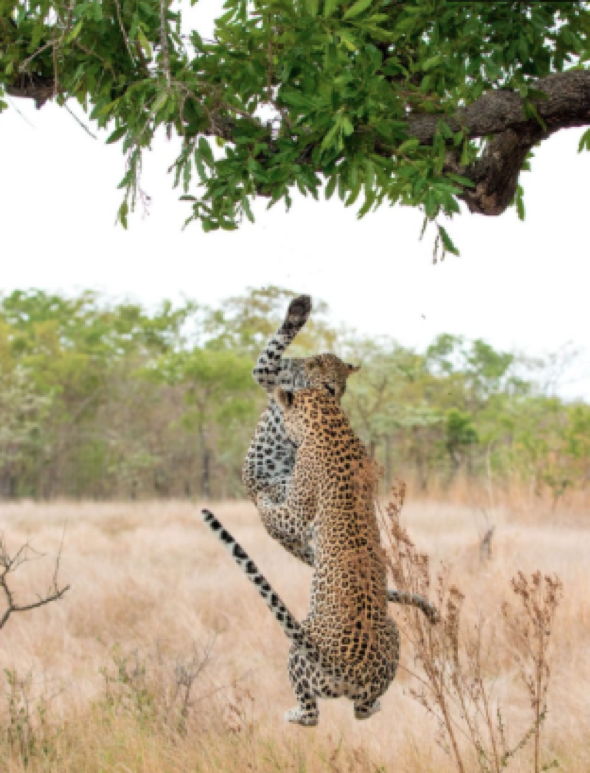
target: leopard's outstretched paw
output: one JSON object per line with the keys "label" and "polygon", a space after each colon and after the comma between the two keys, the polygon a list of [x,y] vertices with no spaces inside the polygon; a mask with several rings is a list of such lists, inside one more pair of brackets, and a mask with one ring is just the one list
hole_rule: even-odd
{"label": "leopard's outstretched paw", "polygon": [[283,327],[287,326],[291,329],[299,329],[303,327],[309,318],[312,308],[311,296],[306,295],[302,295],[293,299],[289,305]]}

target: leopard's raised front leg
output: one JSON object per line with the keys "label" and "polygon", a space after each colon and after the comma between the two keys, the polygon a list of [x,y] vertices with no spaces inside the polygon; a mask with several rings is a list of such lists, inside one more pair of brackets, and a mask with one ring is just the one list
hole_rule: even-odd
{"label": "leopard's raised front leg", "polygon": [[302,295],[292,300],[288,308],[285,319],[277,331],[267,343],[259,357],[253,372],[253,379],[270,394],[279,383],[288,389],[289,373],[293,368],[293,363],[298,361],[282,360],[282,355],[308,320],[312,307],[310,296]]}
{"label": "leopard's raised front leg", "polygon": [[250,497],[254,500],[259,493],[266,491],[271,482],[282,481],[285,486],[291,476],[295,455],[295,448],[287,436],[283,425],[282,416],[272,397],[274,389],[279,383],[289,390],[295,388],[298,374],[304,374],[303,360],[283,360],[282,355],[306,322],[311,311],[311,300],[309,296],[302,295],[294,299],[290,304],[284,321],[275,334],[267,343],[259,357],[253,372],[254,379],[269,395],[269,404],[260,419],[245,457],[242,473],[242,480]]}
{"label": "leopard's raised front leg", "polygon": [[281,503],[274,502],[267,494],[258,495],[257,506],[263,523],[270,536],[275,539],[289,552],[297,558],[310,566],[314,566],[314,550],[310,542],[311,533],[308,522],[302,514],[304,512],[315,512],[315,508],[310,501],[312,495],[308,492],[302,496],[297,497],[291,492],[287,500]]}

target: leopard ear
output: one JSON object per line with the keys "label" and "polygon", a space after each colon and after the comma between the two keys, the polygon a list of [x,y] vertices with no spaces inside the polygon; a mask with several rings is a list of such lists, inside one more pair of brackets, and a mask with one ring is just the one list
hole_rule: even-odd
{"label": "leopard ear", "polygon": [[361,365],[355,366],[349,363],[345,363],[348,370],[348,375],[352,375],[352,374],[357,372],[361,369]]}
{"label": "leopard ear", "polygon": [[275,400],[282,410],[287,410],[292,407],[294,400],[294,394],[279,387],[277,387],[274,393]]}

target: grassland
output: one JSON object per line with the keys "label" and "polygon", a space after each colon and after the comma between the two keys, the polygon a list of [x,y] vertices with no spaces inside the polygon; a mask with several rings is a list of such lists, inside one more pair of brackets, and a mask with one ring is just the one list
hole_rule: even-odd
{"label": "grassland", "polygon": [[[383,701],[383,711],[365,723],[355,722],[347,701],[324,702],[319,728],[309,730],[284,724],[282,714],[295,703],[286,674],[287,641],[249,585],[199,520],[199,506],[179,502],[100,504],[63,502],[48,504],[0,504],[0,524],[10,549],[28,540],[47,557],[22,566],[13,579],[18,599],[30,599],[50,585],[54,558],[67,523],[60,575],[72,588],[61,602],[12,618],[0,635],[0,658],[5,677],[0,704],[0,770],[71,773],[217,771],[382,771],[389,773],[446,773],[454,768],[436,740],[436,725],[409,693],[416,684],[409,672],[416,669],[411,644],[403,637],[402,669]],[[418,546],[430,554],[433,571],[444,562],[466,596],[464,618],[465,630],[483,618],[487,624],[489,677],[506,718],[509,735],[526,722],[527,702],[518,684],[518,667],[507,651],[500,610],[503,600],[511,600],[510,578],[518,571],[557,573],[565,584],[554,636],[549,708],[543,735],[543,762],[557,761],[563,771],[587,773],[590,769],[590,518],[579,511],[549,516],[542,509],[519,513],[507,506],[493,513],[495,528],[493,560],[480,564],[477,511],[464,502],[409,501],[402,519]],[[251,504],[221,503],[211,507],[249,551],[295,614],[302,618],[307,610],[310,569],[297,563],[266,536]],[[532,771],[530,752],[526,747],[511,763],[509,771]],[[403,613],[391,609],[404,629]]]}

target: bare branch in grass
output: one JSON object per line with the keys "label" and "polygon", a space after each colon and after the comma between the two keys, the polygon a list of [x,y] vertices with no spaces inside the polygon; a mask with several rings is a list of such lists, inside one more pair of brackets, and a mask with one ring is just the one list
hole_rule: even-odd
{"label": "bare branch in grass", "polygon": [[11,586],[11,578],[22,565],[43,558],[44,554],[37,551],[27,542],[19,547],[14,555],[10,554],[5,541],[4,535],[0,533],[0,588],[3,592],[6,604],[6,609],[0,617],[0,630],[6,625],[12,614],[30,611],[61,599],[70,588],[70,585],[60,586],[59,577],[60,563],[65,533],[65,528],[55,562],[51,585],[44,595],[38,595],[36,600],[25,603],[19,603]]}

